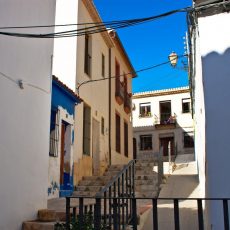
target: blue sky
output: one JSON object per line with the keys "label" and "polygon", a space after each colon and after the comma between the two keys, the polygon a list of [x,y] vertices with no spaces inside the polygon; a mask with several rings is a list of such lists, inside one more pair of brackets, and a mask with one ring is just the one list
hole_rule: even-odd
{"label": "blue sky", "polygon": [[[144,24],[126,28],[117,31],[122,42],[135,69],[136,70],[164,62],[168,60],[168,55],[173,51],[180,55],[185,53],[183,38],[187,29],[185,15],[185,13],[178,13],[152,22],[148,22]],[[161,14],[173,10],[191,6],[191,0],[93,0],[103,21],[120,20],[146,17]],[[133,92],[137,92],[171,88],[184,86],[188,85],[188,77],[186,72],[178,69],[174,69],[169,65],[165,65],[160,67],[147,71],[138,74],[138,77],[133,80]],[[181,65],[179,61],[179,67]]]}

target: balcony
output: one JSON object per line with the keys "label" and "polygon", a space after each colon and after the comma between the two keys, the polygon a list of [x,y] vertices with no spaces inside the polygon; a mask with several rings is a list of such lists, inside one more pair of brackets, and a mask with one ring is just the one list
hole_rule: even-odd
{"label": "balcony", "polygon": [[155,114],[155,128],[158,129],[172,129],[176,128],[176,115],[172,116],[171,114],[161,114],[160,116],[160,120]]}
{"label": "balcony", "polygon": [[118,104],[121,105],[124,101],[124,87],[122,83],[119,79],[116,79],[116,86],[115,97]]}
{"label": "balcony", "polygon": [[132,108],[132,104],[131,95],[127,92],[125,92],[124,95],[124,109],[127,114],[131,113]]}

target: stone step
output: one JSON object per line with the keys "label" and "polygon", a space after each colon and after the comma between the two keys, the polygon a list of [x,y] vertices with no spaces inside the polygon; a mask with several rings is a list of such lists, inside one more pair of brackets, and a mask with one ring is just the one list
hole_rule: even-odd
{"label": "stone step", "polygon": [[154,198],[158,197],[158,193],[160,192],[157,191],[146,191],[142,192],[137,192],[135,193],[135,197],[140,198]]}
{"label": "stone step", "polygon": [[151,175],[158,174],[154,171],[150,170],[143,169],[145,170],[137,170],[135,171],[135,175]]}
{"label": "stone step", "polygon": [[126,166],[122,164],[118,164],[120,165],[112,165],[106,170],[109,171],[120,171]]}
{"label": "stone step", "polygon": [[147,185],[136,185],[135,187],[135,191],[153,191],[158,190],[158,185],[156,182],[155,184]]}
{"label": "stone step", "polygon": [[81,179],[83,180],[94,181],[101,181],[110,180],[115,176],[113,175],[106,175],[108,176],[102,175],[104,176],[85,176]]}
{"label": "stone step", "polygon": [[73,194],[73,196],[82,196],[85,197],[83,196],[91,197],[95,197],[95,196],[97,192],[93,191],[74,191]]}
{"label": "stone step", "polygon": [[76,191],[88,191],[86,192],[90,191],[95,192],[99,192],[101,190],[102,186],[76,186],[75,192]]}
{"label": "stone step", "polygon": [[154,179],[158,178],[158,174],[156,173],[149,175],[135,175],[135,180],[156,180]]}
{"label": "stone step", "polygon": [[106,178],[102,180],[83,180],[79,182],[78,186],[104,186],[108,181],[109,183],[110,179],[109,177],[107,181]]}
{"label": "stone step", "polygon": [[158,182],[158,178],[156,178],[158,177],[154,178],[150,180],[142,180],[136,179],[135,181],[135,185],[148,185],[157,184]]}
{"label": "stone step", "polygon": [[56,225],[56,221],[54,222],[49,222],[33,221],[27,221],[23,222],[22,226],[22,230],[55,230],[54,227],[55,223]]}
{"label": "stone step", "polygon": [[121,171],[119,170],[110,170],[112,171],[109,170],[105,172],[104,175],[105,176],[115,176]]}
{"label": "stone step", "polygon": [[157,163],[155,162],[138,162],[135,164],[135,168],[138,167],[152,167],[157,165]]}

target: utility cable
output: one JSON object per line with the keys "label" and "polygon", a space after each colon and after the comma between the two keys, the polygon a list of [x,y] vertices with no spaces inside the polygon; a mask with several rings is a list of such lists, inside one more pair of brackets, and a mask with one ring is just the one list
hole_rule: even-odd
{"label": "utility cable", "polygon": [[[80,87],[83,85],[94,82],[102,81],[115,78],[120,78],[118,77],[124,76],[131,75],[136,77],[137,73],[138,73],[150,70],[167,64],[171,62],[173,59],[170,61],[171,60],[163,62],[152,66],[140,69],[134,72],[129,72],[114,76],[110,77],[108,77],[92,80],[83,81],[83,82],[78,84],[76,89],[77,91],[78,96],[81,96],[79,95]],[[179,55],[174,59],[180,58],[187,57],[187,54],[183,54],[185,55]]]}

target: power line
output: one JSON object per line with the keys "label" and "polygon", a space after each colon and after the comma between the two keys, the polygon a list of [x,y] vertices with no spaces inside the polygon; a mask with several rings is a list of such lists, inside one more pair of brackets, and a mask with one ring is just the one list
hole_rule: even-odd
{"label": "power line", "polygon": [[[137,74],[138,73],[150,70],[167,64],[171,62],[170,60],[168,61],[166,61],[152,66],[140,69],[134,72],[129,72],[118,75],[117,76],[107,77],[99,79],[83,81],[83,82],[78,84],[77,88],[76,88],[78,96],[79,96],[80,88],[81,86],[86,84],[95,82],[102,81],[115,78],[120,78],[118,77],[130,75],[136,76]],[[187,57],[187,54],[183,54],[185,55],[178,55],[178,59],[183,57]]]}
{"label": "power line", "polygon": [[66,37],[79,36],[83,35],[88,34],[100,33],[109,30],[106,28],[114,29],[118,29],[136,25],[155,20],[159,19],[163,17],[169,16],[176,13],[183,12],[191,11],[193,9],[190,7],[174,10],[158,15],[144,18],[140,18],[128,20],[113,21],[93,23],[68,24],[58,25],[29,26],[13,27],[0,27],[1,30],[8,29],[24,29],[54,27],[68,26],[87,25],[91,25],[87,27],[74,30],[70,30],[53,33],[36,34],[30,33],[20,33],[16,32],[0,31],[0,35],[4,35],[17,37],[36,38],[55,38]]}

